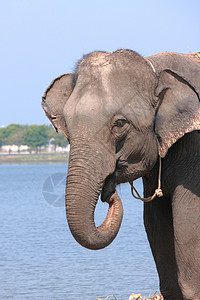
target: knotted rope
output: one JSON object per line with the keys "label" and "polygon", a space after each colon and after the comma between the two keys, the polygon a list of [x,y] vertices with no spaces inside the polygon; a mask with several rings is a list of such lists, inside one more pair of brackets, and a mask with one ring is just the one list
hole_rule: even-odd
{"label": "knotted rope", "polygon": [[[153,200],[156,196],[158,197],[162,197],[163,195],[163,193],[161,187],[161,158],[159,155],[159,166],[158,183],[158,187],[155,191],[154,195],[150,197],[144,198],[141,197],[136,189],[133,185],[133,181],[131,182],[129,182],[131,186],[131,192],[133,197],[137,199],[142,200],[144,202],[149,202]],[[134,193],[134,190],[137,195],[137,197]]]}

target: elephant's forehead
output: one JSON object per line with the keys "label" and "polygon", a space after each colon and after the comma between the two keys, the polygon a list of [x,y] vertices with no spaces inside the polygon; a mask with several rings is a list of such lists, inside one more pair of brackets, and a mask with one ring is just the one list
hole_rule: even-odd
{"label": "elephant's forehead", "polygon": [[87,117],[89,119],[93,119],[97,120],[94,122],[98,122],[98,120],[107,117],[111,116],[118,108],[118,107],[117,103],[113,103],[113,102],[110,96],[101,97],[103,96],[96,93],[90,92],[86,94],[78,101],[77,101],[73,112],[75,117],[79,118],[83,117]]}
{"label": "elephant's forehead", "polygon": [[137,89],[131,89],[127,87],[121,88],[121,86],[116,86],[113,84],[109,85],[107,79],[95,81],[97,83],[95,84],[88,83],[84,85],[77,84],[76,89],[66,104],[65,110],[67,114],[71,115],[71,117],[87,117],[90,119],[96,117],[111,117],[117,113],[122,113],[126,114],[130,112],[133,114],[134,112],[138,117],[141,115],[141,111],[149,110],[149,105],[137,91]]}
{"label": "elephant's forehead", "polygon": [[64,112],[67,125],[70,130],[76,130],[80,127],[82,131],[87,130],[87,132],[101,132],[106,128],[112,117],[117,110],[117,106],[115,106],[109,98],[104,98],[91,91],[90,92],[84,93],[81,98],[76,98],[72,99],[71,103],[65,107]]}
{"label": "elephant's forehead", "polygon": [[86,58],[84,59],[80,62],[79,67],[80,67],[85,64],[86,60],[88,65],[91,67],[105,66],[109,64],[110,64],[110,58],[109,60],[110,53],[102,52],[95,52],[91,54]]}
{"label": "elephant's forehead", "polygon": [[68,124],[68,119],[84,124],[88,123],[97,127],[98,123],[101,128],[103,124],[109,122],[114,115],[118,114],[122,114],[130,119],[133,119],[133,122],[147,123],[151,122],[148,115],[151,111],[148,102],[144,100],[141,90],[138,91],[137,82],[130,82],[130,78],[126,72],[121,73],[103,68],[91,72],[90,68],[85,72],[80,72],[73,92],[66,104],[65,109],[65,114]]}
{"label": "elephant's forehead", "polygon": [[105,81],[103,76],[94,77],[90,72],[90,75],[84,74],[83,76],[79,76],[77,83],[73,92],[66,104],[65,109],[66,113],[72,114],[76,116],[96,116],[110,112],[116,109],[116,105],[114,101],[113,102],[112,92],[106,80]]}

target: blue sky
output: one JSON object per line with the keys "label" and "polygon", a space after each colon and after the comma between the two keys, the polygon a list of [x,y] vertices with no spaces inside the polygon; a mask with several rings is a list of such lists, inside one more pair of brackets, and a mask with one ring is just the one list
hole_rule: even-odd
{"label": "blue sky", "polygon": [[46,88],[54,78],[64,73],[72,72],[78,60],[86,53],[97,50],[113,51],[120,48],[132,49],[144,56],[152,55],[160,52],[171,51],[185,53],[200,51],[200,20],[199,16],[200,6],[200,0],[187,1],[183,0],[170,0],[166,1],[158,0],[153,1],[147,0],[136,1],[132,0],[103,0],[99,1],[91,0],[76,1],[62,0],[9,0],[0,2],[0,56],[1,60],[0,69],[0,101],[1,105],[0,116],[0,125],[8,125],[12,123],[29,124],[50,124],[41,108],[41,98]]}

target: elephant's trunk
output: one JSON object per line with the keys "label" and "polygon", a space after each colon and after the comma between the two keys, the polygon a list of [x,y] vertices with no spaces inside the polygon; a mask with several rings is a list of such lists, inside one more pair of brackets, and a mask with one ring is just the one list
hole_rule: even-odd
{"label": "elephant's trunk", "polygon": [[[90,155],[82,152],[82,156],[77,157],[71,148],[67,180],[66,193],[66,211],[68,223],[72,234],[77,241],[84,247],[95,250],[101,249],[109,245],[115,238],[119,230],[123,215],[123,208],[119,197],[116,192],[109,198],[109,209],[106,217],[103,223],[98,227],[96,227],[94,219],[94,212],[105,178],[102,180],[102,172],[97,169],[99,157],[96,160],[92,159]],[[88,157],[86,158],[83,157],[84,155]]]}

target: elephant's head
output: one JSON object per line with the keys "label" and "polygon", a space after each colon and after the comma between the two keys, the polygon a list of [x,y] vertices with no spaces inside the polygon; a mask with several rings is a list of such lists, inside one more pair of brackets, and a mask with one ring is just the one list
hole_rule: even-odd
{"label": "elephant's head", "polygon": [[[101,249],[110,244],[118,232],[122,218],[122,207],[121,202],[115,190],[117,184],[134,180],[146,174],[153,168],[159,155],[164,157],[169,147],[187,132],[200,128],[199,105],[198,92],[184,78],[169,70],[163,71],[157,76],[149,62],[133,51],[119,50],[113,53],[95,52],[86,56],[78,65],[74,74],[66,74],[54,80],[44,95],[42,105],[47,115],[57,129],[61,129],[70,141],[70,154],[66,190],[66,210],[69,226],[74,237],[82,245],[91,249]],[[109,202],[110,207],[106,218],[102,225],[97,228],[94,221],[94,212],[100,193],[101,200]]]}

